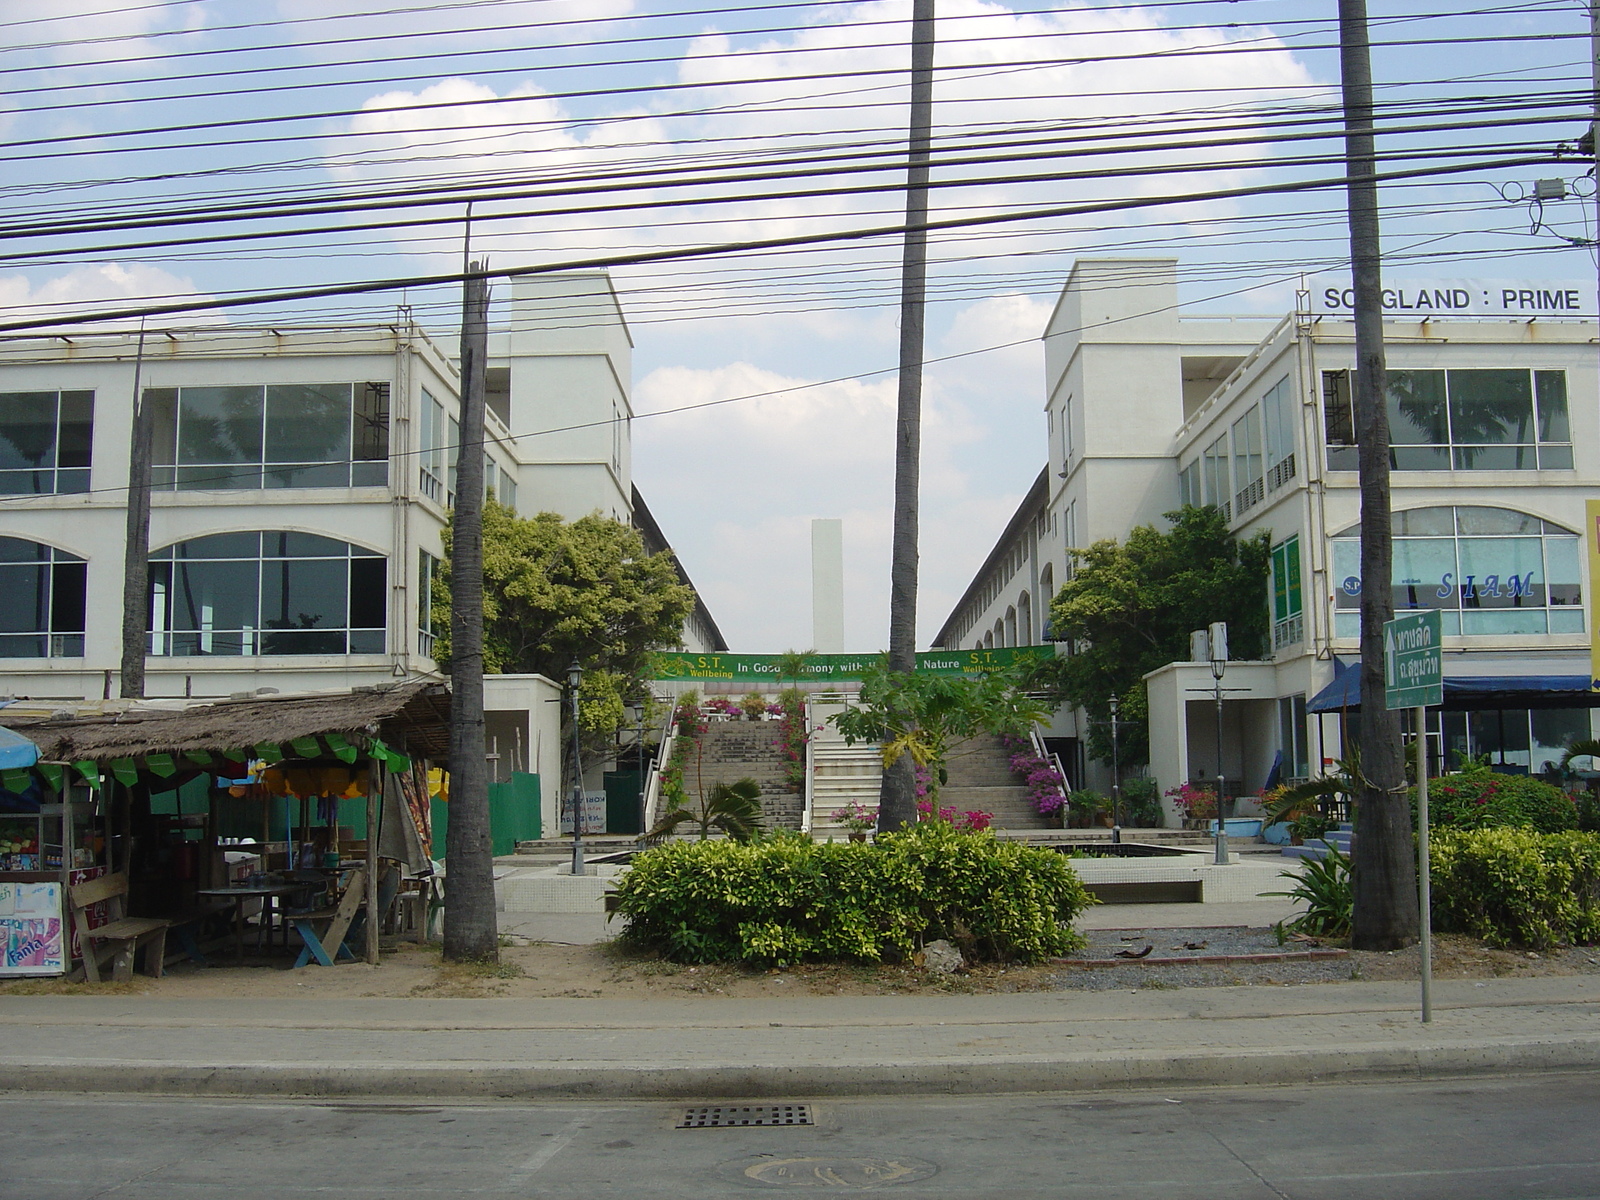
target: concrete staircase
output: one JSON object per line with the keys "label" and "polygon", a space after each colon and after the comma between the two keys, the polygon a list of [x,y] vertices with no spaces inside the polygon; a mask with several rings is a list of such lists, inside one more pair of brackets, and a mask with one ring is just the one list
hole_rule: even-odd
{"label": "concrete staircase", "polygon": [[997,737],[980,737],[953,744],[947,760],[948,780],[938,793],[938,806],[954,808],[959,811],[986,811],[994,814],[993,827],[998,830],[1035,830],[1059,828],[1059,820],[1038,815],[1026,798],[1026,788],[1009,769],[1010,753]]}
{"label": "concrete staircase", "polygon": [[1300,846],[1286,845],[1281,848],[1281,854],[1285,857],[1314,860],[1320,860],[1328,857],[1328,847],[1334,847],[1347,858],[1351,855],[1354,834],[1352,824],[1343,823],[1320,839],[1310,839]]}
{"label": "concrete staircase", "polygon": [[804,799],[786,781],[786,761],[780,747],[781,725],[773,721],[711,721],[703,738],[698,764],[695,753],[691,751],[685,763],[684,784],[692,803],[697,802],[701,785],[708,791],[718,782],[732,783],[747,777],[755,779],[760,788],[764,829],[800,829]]}
{"label": "concrete staircase", "polygon": [[819,737],[811,747],[813,771],[811,834],[819,841],[846,839],[848,831],[832,819],[831,813],[853,801],[875,812],[879,803],[882,769],[879,747],[874,743],[859,743],[851,747],[838,739]]}

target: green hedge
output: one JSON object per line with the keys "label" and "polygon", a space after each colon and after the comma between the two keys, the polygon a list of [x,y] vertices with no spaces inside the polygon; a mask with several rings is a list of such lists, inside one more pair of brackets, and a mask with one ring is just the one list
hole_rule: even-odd
{"label": "green hedge", "polygon": [[[1578,809],[1573,799],[1556,786],[1531,777],[1495,773],[1482,764],[1473,764],[1463,771],[1429,781],[1430,826],[1441,829],[1525,828],[1546,834],[1578,829]],[[1412,803],[1415,810],[1415,793],[1412,789]]]}
{"label": "green hedge", "polygon": [[670,843],[638,855],[619,888],[619,911],[626,919],[623,941],[679,961],[787,964],[805,960],[900,961],[925,942],[948,937],[971,958],[1030,962],[1078,949],[1085,943],[1068,925],[1092,900],[1062,854],[996,840],[992,834],[959,832],[942,821],[926,821],[909,831],[879,836],[875,843],[815,843],[802,835],[779,835],[750,844],[719,841]]}
{"label": "green hedge", "polygon": [[1600,834],[1576,832],[1542,834],[1524,829],[1503,828],[1440,833],[1430,847],[1433,922],[1437,929],[1471,934],[1494,946],[1524,946],[1542,950],[1561,943],[1590,943],[1600,940]]}

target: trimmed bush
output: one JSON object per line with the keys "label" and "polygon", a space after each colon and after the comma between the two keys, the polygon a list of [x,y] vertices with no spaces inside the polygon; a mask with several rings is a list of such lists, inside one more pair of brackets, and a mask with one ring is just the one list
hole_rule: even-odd
{"label": "trimmed bush", "polygon": [[[1442,829],[1526,828],[1546,834],[1577,829],[1578,809],[1572,798],[1556,786],[1531,777],[1495,773],[1482,764],[1473,764],[1463,771],[1429,781],[1430,826]],[[1412,789],[1413,824],[1415,820],[1415,793]]]}
{"label": "trimmed bush", "polygon": [[1436,928],[1470,934],[1498,947],[1521,946],[1542,950],[1561,943],[1591,943],[1600,939],[1600,835],[1577,832],[1541,834],[1526,829],[1502,828],[1442,833],[1431,843],[1432,899],[1433,918]]}
{"label": "trimmed bush", "polygon": [[685,963],[740,962],[783,965],[806,960],[903,960],[928,941],[947,937],[974,959],[1031,962],[1079,949],[1085,944],[1069,923],[1093,901],[1061,853],[997,840],[992,834],[959,831],[935,819],[905,831],[880,835],[874,843],[815,843],[801,835],[780,835],[748,845],[728,842],[674,843],[639,854],[619,888],[618,910],[626,919],[623,941]]}

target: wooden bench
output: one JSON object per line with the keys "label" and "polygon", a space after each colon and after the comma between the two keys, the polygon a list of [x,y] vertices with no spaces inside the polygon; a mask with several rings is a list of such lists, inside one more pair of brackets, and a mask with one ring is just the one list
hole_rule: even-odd
{"label": "wooden bench", "polygon": [[[158,978],[163,974],[166,934],[171,923],[166,919],[126,917],[125,913],[128,879],[126,873],[115,873],[70,887],[70,899],[83,957],[85,978],[93,983],[102,981],[100,957],[108,947],[113,953],[112,980],[122,982],[131,978],[139,949],[145,949],[145,973]],[[108,923],[92,929],[88,927],[86,910],[99,902],[107,902],[110,919]]]}

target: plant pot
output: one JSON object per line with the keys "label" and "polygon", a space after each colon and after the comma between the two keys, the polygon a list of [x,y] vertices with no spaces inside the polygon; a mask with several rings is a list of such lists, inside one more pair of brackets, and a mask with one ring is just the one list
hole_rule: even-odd
{"label": "plant pot", "polygon": [[865,843],[868,838],[868,834],[864,831],[860,832],[852,832],[848,833],[848,841],[854,843]]}
{"label": "plant pot", "polygon": [[1098,814],[1096,819],[1100,826],[1106,828],[1113,828],[1115,824],[1115,820],[1111,814]]}
{"label": "plant pot", "polygon": [[1290,844],[1293,846],[1301,846],[1305,843],[1303,838],[1300,834],[1294,833],[1290,833]]}

